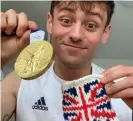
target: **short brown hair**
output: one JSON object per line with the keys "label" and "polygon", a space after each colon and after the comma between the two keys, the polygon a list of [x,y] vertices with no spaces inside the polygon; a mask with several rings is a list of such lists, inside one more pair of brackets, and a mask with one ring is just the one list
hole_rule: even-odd
{"label": "short brown hair", "polygon": [[80,6],[82,10],[86,11],[90,11],[90,10],[93,6],[92,2],[93,3],[96,2],[94,3],[99,3],[102,7],[103,9],[107,11],[107,19],[106,26],[108,26],[111,20],[112,16],[113,15],[115,6],[114,1],[52,1],[51,3],[51,7],[50,12],[53,17],[54,8],[57,7],[61,7],[62,6],[63,7],[70,6],[74,7],[76,4],[74,3],[78,3]]}

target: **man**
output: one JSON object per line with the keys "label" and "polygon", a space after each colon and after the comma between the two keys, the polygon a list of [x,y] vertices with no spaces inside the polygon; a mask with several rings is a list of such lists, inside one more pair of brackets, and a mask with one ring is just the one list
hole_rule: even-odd
{"label": "man", "polygon": [[[33,80],[28,81],[20,79],[17,75],[13,72],[7,76],[5,78],[2,82],[2,120],[7,121],[16,110],[16,117],[18,121],[63,121],[62,100],[62,95],[61,84],[65,81],[71,81],[82,77],[87,75],[94,74],[101,74],[105,77],[101,81],[105,84],[107,93],[109,97],[116,98],[121,98],[123,99],[113,100],[112,98],[112,105],[118,117],[122,121],[131,121],[131,110],[133,110],[133,67],[121,65],[113,67],[110,69],[104,71],[99,67],[91,63],[95,53],[100,45],[106,43],[110,33],[111,27],[110,22],[114,9],[114,2],[112,1],[91,2],[87,1],[82,2],[78,1],[53,1],[51,6],[51,10],[47,17],[47,29],[48,33],[52,35],[51,38],[51,43],[53,47],[55,54],[55,58],[54,62],[48,70],[41,76]],[[6,36],[2,37],[2,66],[4,66],[11,58],[19,53],[28,43],[30,30],[36,30],[37,26],[35,22],[31,21],[28,21],[26,14],[22,13],[17,14],[14,10],[11,9],[1,14],[1,22],[2,20],[1,29],[2,31],[11,36]],[[45,110],[41,110],[33,109],[37,101],[43,98],[45,101]],[[125,77],[123,80],[113,83],[114,80],[118,79]],[[12,34],[16,27],[16,35],[12,36]],[[122,107],[124,111],[124,115],[121,109],[120,109]],[[128,109],[127,104],[129,107]]]}

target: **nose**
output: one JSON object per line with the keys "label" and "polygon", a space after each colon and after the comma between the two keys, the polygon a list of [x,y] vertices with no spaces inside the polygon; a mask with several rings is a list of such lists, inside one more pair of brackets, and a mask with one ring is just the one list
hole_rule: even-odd
{"label": "nose", "polygon": [[73,42],[77,42],[82,40],[82,31],[81,24],[79,23],[75,23],[77,24],[74,24],[70,33],[70,38]]}

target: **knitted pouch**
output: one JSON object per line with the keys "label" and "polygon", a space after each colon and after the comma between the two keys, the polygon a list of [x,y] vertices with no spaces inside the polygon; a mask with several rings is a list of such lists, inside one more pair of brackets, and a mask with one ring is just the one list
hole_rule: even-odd
{"label": "knitted pouch", "polygon": [[64,83],[63,86],[63,105],[64,117],[65,121],[118,121],[117,117],[116,119],[116,114],[112,108],[111,105],[110,100],[106,93],[104,85],[100,82],[101,76],[99,75],[90,75],[80,78],[80,79]]}

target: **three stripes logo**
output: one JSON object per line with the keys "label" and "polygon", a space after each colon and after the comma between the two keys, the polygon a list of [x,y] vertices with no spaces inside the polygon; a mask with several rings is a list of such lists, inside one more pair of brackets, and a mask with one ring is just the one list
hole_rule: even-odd
{"label": "three stripes logo", "polygon": [[44,97],[42,97],[36,102],[35,103],[32,107],[32,109],[36,109],[48,111],[48,107],[46,107],[46,105]]}

